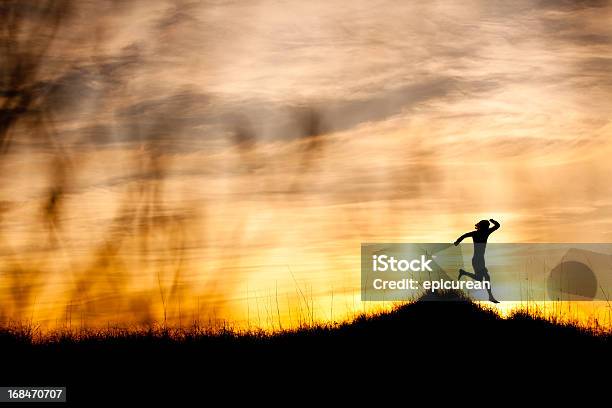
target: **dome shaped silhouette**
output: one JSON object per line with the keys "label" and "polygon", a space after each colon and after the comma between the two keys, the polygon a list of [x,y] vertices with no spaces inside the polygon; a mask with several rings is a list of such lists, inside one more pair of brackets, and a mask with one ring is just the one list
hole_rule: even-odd
{"label": "dome shaped silhouette", "polygon": [[547,280],[547,295],[549,300],[591,300],[596,296],[598,285],[597,279],[591,268],[581,262],[575,261],[566,261],[560,263],[550,271]]}

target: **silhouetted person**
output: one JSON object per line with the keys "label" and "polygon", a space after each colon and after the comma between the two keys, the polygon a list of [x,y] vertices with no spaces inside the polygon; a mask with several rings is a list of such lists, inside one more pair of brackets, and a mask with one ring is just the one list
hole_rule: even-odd
{"label": "silhouetted person", "polygon": [[[465,275],[477,281],[490,281],[490,276],[486,267],[484,255],[485,253],[487,240],[490,234],[498,229],[501,225],[496,221],[490,218],[490,221],[482,220],[475,224],[476,230],[462,235],[455,241],[454,245],[457,246],[464,239],[468,237],[472,237],[474,245],[474,254],[472,258],[472,264],[474,273],[470,273],[460,268],[458,279]],[[488,289],[489,301],[495,303],[499,303],[493,296],[490,286]],[[489,228],[489,221],[493,224],[493,227]]]}

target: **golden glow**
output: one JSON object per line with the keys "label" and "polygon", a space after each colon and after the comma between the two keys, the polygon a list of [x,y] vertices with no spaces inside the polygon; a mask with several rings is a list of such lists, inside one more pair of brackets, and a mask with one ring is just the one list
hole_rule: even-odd
{"label": "golden glow", "polygon": [[[42,64],[38,79],[56,84],[42,100],[44,126],[21,120],[11,130],[17,146],[0,160],[2,321],[31,320],[47,327],[126,325],[168,321],[170,325],[227,321],[237,327],[287,328],[311,321],[345,320],[357,314],[392,306],[359,302],[359,254],[361,242],[452,242],[481,218],[496,218],[503,224],[492,242],[610,242],[612,222],[612,185],[609,181],[612,140],[611,107],[611,7],[535,5],[530,2],[480,2],[298,2],[284,7],[273,2],[216,2],[185,6],[150,0],[104,11],[93,2],[78,2],[80,13],[62,25]],[[588,311],[580,304],[572,313],[582,322],[610,325],[607,304]],[[499,306],[504,314],[516,304]]]}

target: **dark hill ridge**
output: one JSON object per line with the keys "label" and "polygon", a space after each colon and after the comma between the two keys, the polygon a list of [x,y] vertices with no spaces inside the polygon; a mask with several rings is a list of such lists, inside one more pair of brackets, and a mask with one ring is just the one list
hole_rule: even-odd
{"label": "dark hill ridge", "polygon": [[281,384],[303,378],[311,370],[316,370],[312,381],[338,381],[338,377],[376,372],[383,375],[392,369],[446,370],[464,366],[484,370],[488,367],[506,368],[515,365],[524,369],[581,366],[598,358],[597,364],[609,365],[612,348],[612,335],[596,335],[576,326],[556,324],[524,314],[518,314],[509,319],[502,319],[495,313],[451,293],[447,293],[400,307],[393,311],[375,316],[358,318],[354,322],[332,327],[320,327],[283,332],[272,336],[225,333],[216,335],[195,335],[188,333],[179,338],[157,333],[124,333],[92,336],[78,339],[68,337],[41,344],[31,344],[28,339],[5,333],[0,337],[3,365],[2,384],[68,384],[73,399],[85,399],[95,389],[111,385],[117,394],[127,392],[132,386],[173,388],[203,382],[212,387],[228,383],[251,384],[260,382]]}

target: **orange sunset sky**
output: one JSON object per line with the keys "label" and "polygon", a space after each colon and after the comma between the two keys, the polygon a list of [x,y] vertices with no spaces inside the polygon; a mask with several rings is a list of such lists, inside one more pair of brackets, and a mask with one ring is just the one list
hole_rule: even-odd
{"label": "orange sunset sky", "polygon": [[101,1],[5,2],[1,17],[0,100],[2,151],[0,157],[0,313],[1,322],[29,319],[51,326],[71,325],[144,324],[166,320],[172,324],[224,320],[247,327],[290,327],[306,320],[341,320],[370,307],[359,302],[359,259],[361,242],[452,242],[480,219],[496,218],[503,225],[490,242],[610,242],[612,238],[612,97],[612,2],[602,0],[436,1]]}

